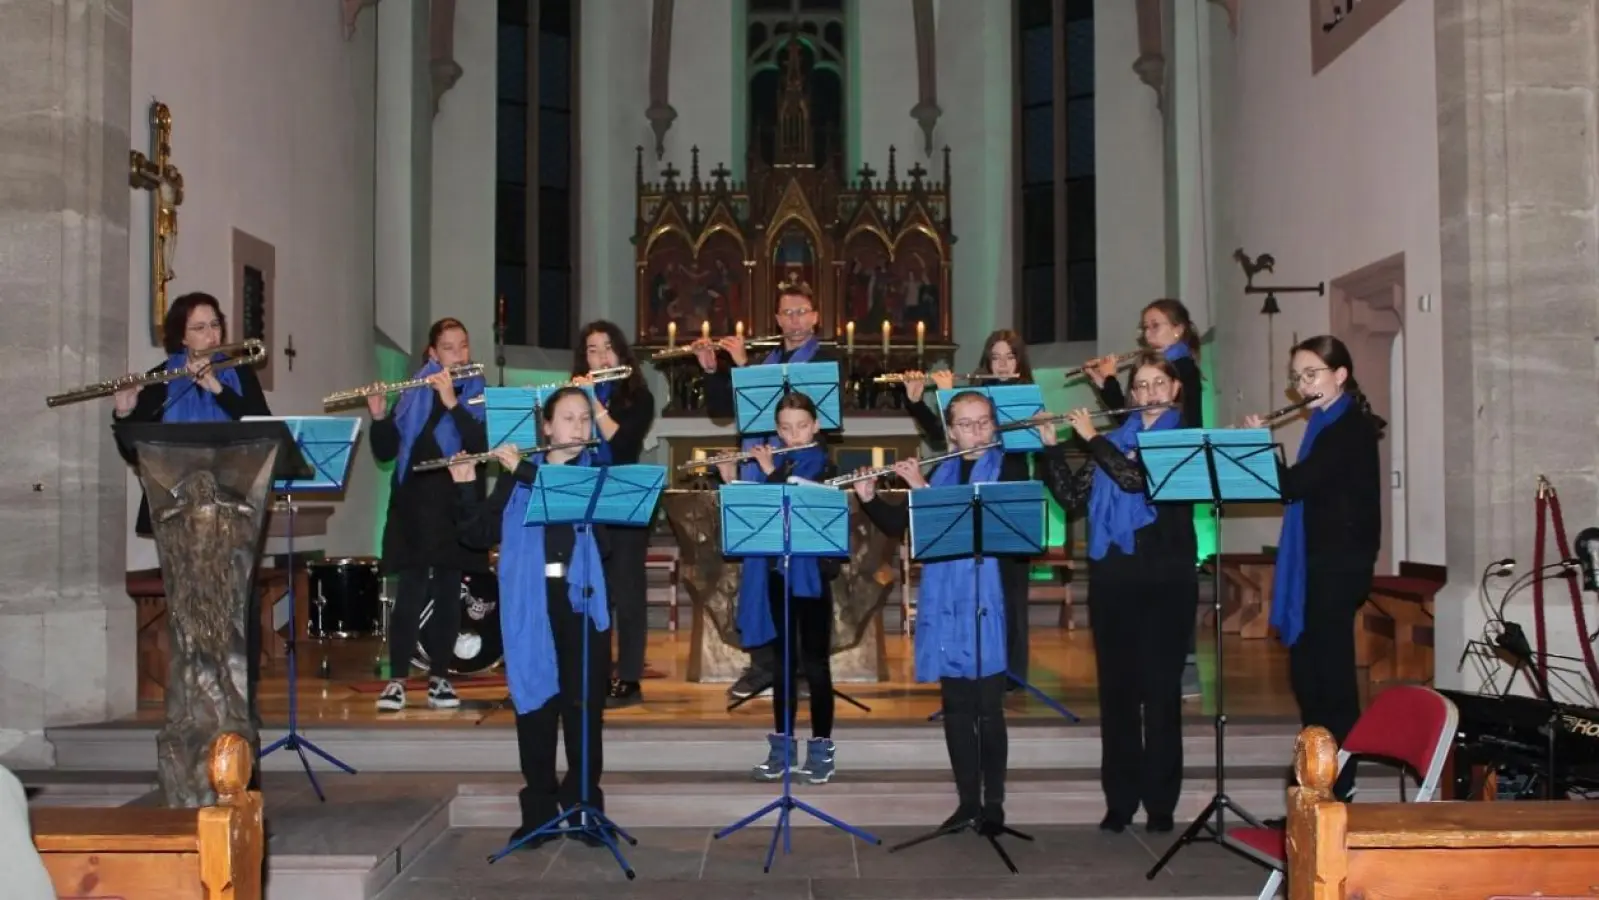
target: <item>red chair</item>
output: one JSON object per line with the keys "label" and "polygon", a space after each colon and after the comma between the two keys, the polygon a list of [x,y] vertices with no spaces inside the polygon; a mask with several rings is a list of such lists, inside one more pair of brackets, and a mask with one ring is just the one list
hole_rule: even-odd
{"label": "red chair", "polygon": [[[1458,721],[1458,710],[1449,699],[1426,687],[1404,685],[1384,689],[1363,713],[1340,750],[1338,761],[1340,772],[1352,757],[1372,757],[1404,764],[1420,781],[1414,802],[1431,801],[1436,794]],[[1271,900],[1283,883],[1286,853],[1286,836],[1284,828],[1244,827],[1227,830],[1227,845],[1273,870],[1258,900]]]}

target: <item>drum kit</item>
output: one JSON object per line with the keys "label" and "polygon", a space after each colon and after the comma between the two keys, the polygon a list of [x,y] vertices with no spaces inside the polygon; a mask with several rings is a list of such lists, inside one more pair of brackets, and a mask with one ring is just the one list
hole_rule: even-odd
{"label": "drum kit", "polygon": [[[380,669],[386,654],[387,625],[393,602],[387,592],[378,557],[337,557],[307,563],[313,612],[307,625],[309,635],[325,647],[327,642],[381,638],[374,669]],[[503,638],[499,614],[499,592],[496,572],[464,576],[460,594],[462,629],[456,637],[449,671],[456,676],[478,674],[496,669],[503,660]],[[412,665],[427,670],[430,660],[420,638],[412,658]],[[429,603],[420,616],[423,635],[433,616],[433,603]],[[330,676],[330,665],[324,652],[321,676]],[[491,570],[497,569],[497,553],[491,557]],[[404,673],[391,673],[389,677],[402,678]]]}

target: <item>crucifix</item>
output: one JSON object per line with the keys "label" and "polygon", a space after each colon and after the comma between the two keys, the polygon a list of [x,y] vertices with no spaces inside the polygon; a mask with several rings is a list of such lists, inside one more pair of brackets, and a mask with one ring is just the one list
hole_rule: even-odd
{"label": "crucifix", "polygon": [[162,326],[167,310],[167,285],[175,275],[172,265],[176,249],[178,230],[177,207],[183,202],[183,176],[172,162],[171,144],[172,118],[168,105],[153,100],[150,107],[151,149],[149,156],[137,150],[130,150],[130,184],[133,188],[151,191],[151,332],[154,343],[160,347]]}

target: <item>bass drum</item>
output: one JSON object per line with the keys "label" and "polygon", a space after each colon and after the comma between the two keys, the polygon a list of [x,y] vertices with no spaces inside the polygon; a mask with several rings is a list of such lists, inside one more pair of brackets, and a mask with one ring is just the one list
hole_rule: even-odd
{"label": "bass drum", "polygon": [[[461,612],[461,629],[453,642],[453,656],[448,668],[454,675],[469,675],[493,670],[499,666],[503,658],[503,638],[500,619],[498,582],[495,573],[481,573],[464,575],[460,593]],[[413,659],[413,665],[424,670],[430,669],[430,659],[423,641],[419,640]],[[433,605],[431,601],[424,609],[421,618],[421,633],[425,635],[433,616]]]}
{"label": "bass drum", "polygon": [[307,564],[310,593],[310,620],[307,624],[307,632],[312,638],[324,640],[345,640],[382,634],[382,583],[379,560],[371,557],[345,557],[318,560]]}

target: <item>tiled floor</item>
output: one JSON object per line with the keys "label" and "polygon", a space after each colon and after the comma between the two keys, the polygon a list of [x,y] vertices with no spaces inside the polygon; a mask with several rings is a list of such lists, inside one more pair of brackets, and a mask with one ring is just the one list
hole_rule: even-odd
{"label": "tiled floor", "polygon": [[1150,836],[1136,829],[1114,836],[1090,826],[1052,826],[1033,829],[1034,842],[1002,839],[1021,873],[1012,876],[985,840],[970,833],[957,834],[892,854],[885,848],[921,833],[917,828],[880,829],[881,848],[831,829],[808,827],[792,831],[792,854],[784,855],[780,845],[770,874],[761,872],[773,830],[765,821],[721,840],[702,829],[638,829],[638,845],[623,850],[638,878],[628,883],[609,851],[564,839],[531,851],[519,851],[491,866],[485,859],[505,843],[505,832],[456,828],[441,835],[405,873],[380,895],[380,900],[495,900],[536,896],[544,900],[637,897],[659,900],[720,900],[724,898],[836,898],[840,900],[951,900],[955,898],[1244,897],[1256,895],[1265,881],[1265,870],[1211,845],[1187,847],[1152,881],[1144,875],[1169,843],[1169,835]]}

